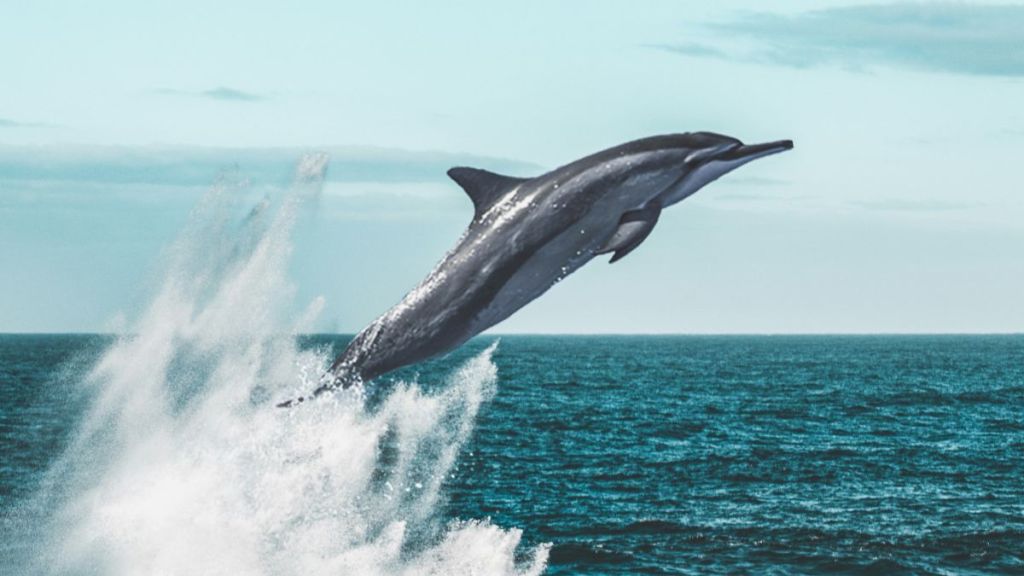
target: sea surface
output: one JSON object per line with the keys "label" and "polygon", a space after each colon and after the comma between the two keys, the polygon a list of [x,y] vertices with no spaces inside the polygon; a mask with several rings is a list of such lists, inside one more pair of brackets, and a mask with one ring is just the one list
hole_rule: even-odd
{"label": "sea surface", "polygon": [[[143,326],[141,336],[57,335],[0,335],[0,564],[16,573],[105,574],[328,573],[765,574],[1024,574],[1024,336],[513,336],[479,337],[449,356],[381,378],[353,406],[273,408],[287,394],[267,383],[231,400],[216,400],[245,384],[210,385],[224,380],[224,338],[213,347],[170,345],[169,364],[154,371],[144,356],[163,357]],[[293,339],[298,355],[315,352],[322,363],[343,347],[348,336],[304,336]],[[421,489],[430,496],[387,505],[403,485],[406,495]],[[315,444],[335,430],[340,433],[313,453],[296,455],[303,443]],[[161,380],[142,396],[130,393],[147,377]],[[155,408],[144,398],[164,395],[166,401]],[[366,436],[369,448],[344,444]],[[315,563],[334,552],[331,565]]]}

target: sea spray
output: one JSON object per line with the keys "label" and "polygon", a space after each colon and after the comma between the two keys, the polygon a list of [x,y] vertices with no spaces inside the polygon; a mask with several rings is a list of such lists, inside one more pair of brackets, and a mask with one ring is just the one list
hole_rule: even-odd
{"label": "sea spray", "polygon": [[86,378],[94,398],[90,410],[33,504],[22,509],[23,519],[43,509],[42,537],[33,548],[32,571],[79,574],[537,574],[546,566],[547,546],[521,551],[519,530],[498,528],[487,521],[443,522],[444,487],[481,407],[493,393],[497,376],[490,346],[428,394],[415,383],[399,383],[371,409],[359,387],[287,410],[273,408],[274,401],[311,388],[330,360],[326,349],[300,350],[294,336],[308,329],[323,303],[312,301],[297,323],[289,318],[290,286],[285,273],[300,204],[319,193],[327,165],[324,155],[311,155],[300,161],[294,185],[279,203],[262,202],[238,224],[233,216],[236,182],[220,182],[201,200],[184,232],[167,253],[164,269],[151,298],[127,333],[111,345]]}

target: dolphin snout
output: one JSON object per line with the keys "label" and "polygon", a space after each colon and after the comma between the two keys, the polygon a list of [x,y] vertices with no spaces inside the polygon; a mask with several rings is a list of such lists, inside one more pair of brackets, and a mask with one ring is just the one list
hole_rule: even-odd
{"label": "dolphin snout", "polygon": [[758,158],[792,149],[794,145],[792,140],[780,140],[771,142],[747,145],[745,144],[730,150],[718,158],[722,159],[739,159],[752,160]]}

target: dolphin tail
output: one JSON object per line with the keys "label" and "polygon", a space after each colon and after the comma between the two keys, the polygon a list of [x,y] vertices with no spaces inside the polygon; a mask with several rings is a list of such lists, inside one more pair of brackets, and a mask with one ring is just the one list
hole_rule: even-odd
{"label": "dolphin tail", "polygon": [[277,404],[276,407],[281,408],[286,408],[297,405],[317,397],[324,393],[339,389],[346,389],[354,385],[363,381],[357,371],[353,370],[346,370],[332,367],[332,369],[323,375],[320,380],[321,384],[311,393],[305,396],[300,396]]}

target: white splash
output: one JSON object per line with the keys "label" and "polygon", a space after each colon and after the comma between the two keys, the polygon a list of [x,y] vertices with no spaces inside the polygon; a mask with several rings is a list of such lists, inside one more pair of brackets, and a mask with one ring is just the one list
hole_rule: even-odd
{"label": "white splash", "polygon": [[327,164],[325,156],[311,156],[300,162],[292,191],[276,207],[265,201],[237,226],[232,221],[231,185],[216,186],[196,209],[188,227],[167,255],[167,266],[152,299],[125,336],[106,352],[88,377],[97,399],[49,487],[60,484],[60,503],[49,525],[45,556],[36,560],[43,572],[122,575],[539,574],[546,566],[547,546],[521,551],[519,529],[502,529],[484,521],[442,523],[444,488],[482,404],[493,394],[497,376],[489,348],[453,374],[439,392],[427,394],[414,384],[399,385],[372,411],[358,390],[331,396],[290,409],[275,409],[274,402],[311,390],[329,362],[326,350],[299,350],[292,335],[307,330],[323,303],[314,301],[298,323],[289,323],[287,309],[292,291],[285,275],[297,209],[303,199],[319,193]]}

